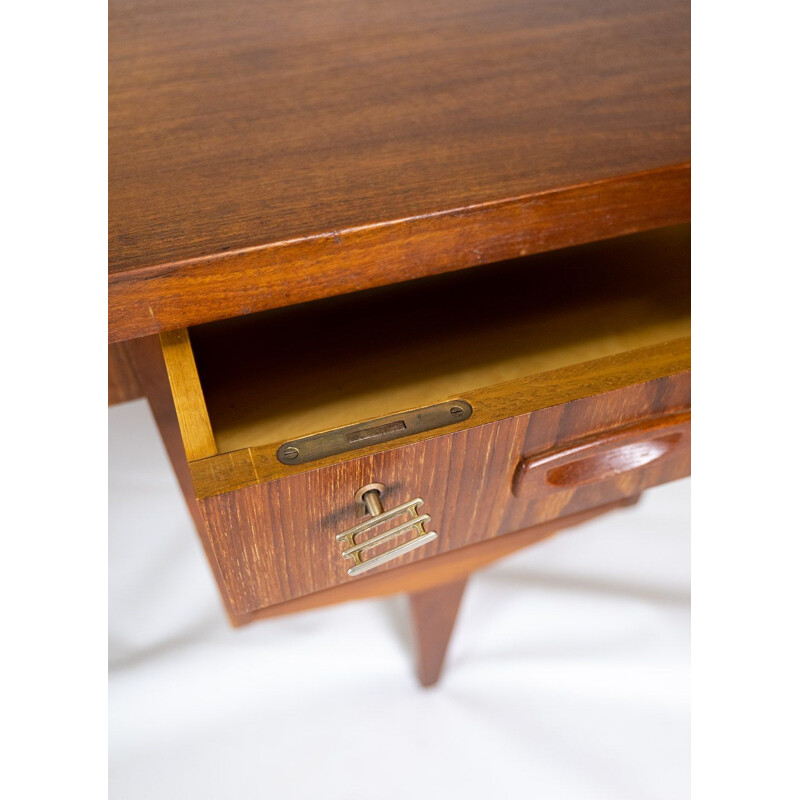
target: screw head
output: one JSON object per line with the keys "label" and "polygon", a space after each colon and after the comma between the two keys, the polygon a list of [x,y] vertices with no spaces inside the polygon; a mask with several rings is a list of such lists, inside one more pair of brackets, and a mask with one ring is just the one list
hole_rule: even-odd
{"label": "screw head", "polygon": [[294,447],[287,447],[283,452],[284,458],[292,460],[299,456],[299,450]]}
{"label": "screw head", "polygon": [[458,406],[453,406],[450,410],[451,416],[452,414],[455,418],[461,416],[464,412],[463,408],[462,408]]}

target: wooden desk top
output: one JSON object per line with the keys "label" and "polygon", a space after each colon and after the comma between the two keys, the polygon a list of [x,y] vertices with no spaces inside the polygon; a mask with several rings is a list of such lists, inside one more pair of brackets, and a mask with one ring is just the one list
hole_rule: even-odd
{"label": "wooden desk top", "polygon": [[110,0],[109,328],[114,341],[687,220],[689,216],[690,117],[689,8],[688,0],[332,0]]}

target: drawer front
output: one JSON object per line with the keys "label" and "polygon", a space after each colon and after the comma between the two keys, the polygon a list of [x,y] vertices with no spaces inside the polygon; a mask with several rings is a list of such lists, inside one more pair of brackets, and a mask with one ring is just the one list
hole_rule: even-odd
{"label": "drawer front", "polygon": [[[199,500],[223,592],[235,617],[362,578],[348,573],[355,561],[342,555],[349,542],[337,541],[337,534],[369,520],[364,506],[353,495],[366,484],[383,483],[381,500],[386,510],[421,497],[420,512],[431,516],[425,530],[438,532],[436,538],[362,574],[371,575],[510,532],[633,496],[648,487],[689,474],[688,417],[690,376],[686,372],[475,427]],[[413,529],[384,547],[393,548],[413,538]]]}

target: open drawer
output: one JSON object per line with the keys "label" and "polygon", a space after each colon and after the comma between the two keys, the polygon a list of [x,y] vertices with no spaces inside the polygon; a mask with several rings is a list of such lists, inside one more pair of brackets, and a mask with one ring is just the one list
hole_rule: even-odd
{"label": "open drawer", "polygon": [[[226,602],[234,619],[380,571],[633,495],[651,485],[689,474],[689,227],[681,226],[510,261],[163,334],[160,339],[193,484]],[[383,509],[354,499],[358,489],[380,483],[379,503],[398,514],[372,517]]]}

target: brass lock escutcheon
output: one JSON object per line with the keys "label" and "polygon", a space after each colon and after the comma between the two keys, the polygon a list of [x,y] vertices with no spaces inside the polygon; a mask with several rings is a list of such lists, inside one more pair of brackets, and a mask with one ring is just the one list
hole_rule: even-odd
{"label": "brass lock escutcheon", "polygon": [[462,423],[469,419],[474,411],[467,401],[456,399],[450,401],[370,420],[352,425],[330,430],[285,442],[278,449],[276,455],[279,462],[286,465],[300,465],[324,458],[349,452],[362,448],[408,437],[412,435]]}
{"label": "brass lock escutcheon", "polygon": [[[356,500],[365,505],[371,519],[337,535],[336,540],[346,542],[348,546],[342,553],[342,557],[352,559],[354,563],[348,570],[348,575],[356,576],[401,556],[436,539],[438,534],[434,531],[426,531],[424,525],[431,520],[429,514],[420,514],[418,509],[423,503],[422,498],[416,498],[385,512],[379,496],[386,489],[383,484],[371,483],[358,490],[355,495]],[[372,558],[364,559],[364,553],[392,539],[408,533],[412,536],[397,546]],[[399,524],[360,542],[356,542],[356,537],[375,530],[387,522],[405,516],[409,517]]]}

